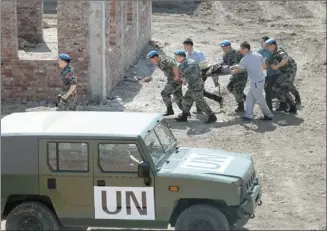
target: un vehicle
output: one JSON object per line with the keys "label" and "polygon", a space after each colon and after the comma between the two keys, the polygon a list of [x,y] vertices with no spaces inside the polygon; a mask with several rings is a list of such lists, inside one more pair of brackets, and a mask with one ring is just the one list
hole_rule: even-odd
{"label": "un vehicle", "polygon": [[253,217],[256,207],[261,204],[261,186],[257,178],[252,160],[249,155],[227,152],[215,149],[178,147],[177,142],[167,123],[160,114],[115,112],[25,112],[11,114],[1,119],[1,169],[2,173],[1,188],[1,209],[2,219],[6,219],[6,230],[46,230],[85,229],[89,227],[108,227],[166,229],[169,225],[178,230],[227,230],[243,226]]}

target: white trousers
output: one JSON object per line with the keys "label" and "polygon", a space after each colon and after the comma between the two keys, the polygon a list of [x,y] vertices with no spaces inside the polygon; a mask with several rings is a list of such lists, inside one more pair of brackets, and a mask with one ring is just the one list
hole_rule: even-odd
{"label": "white trousers", "polygon": [[264,79],[256,82],[254,82],[250,80],[250,87],[247,95],[245,105],[246,103],[246,108],[245,117],[252,119],[254,118],[253,114],[254,106],[256,102],[258,103],[263,114],[264,115],[269,117],[273,117],[272,113],[268,107],[264,96],[264,89],[265,81]]}

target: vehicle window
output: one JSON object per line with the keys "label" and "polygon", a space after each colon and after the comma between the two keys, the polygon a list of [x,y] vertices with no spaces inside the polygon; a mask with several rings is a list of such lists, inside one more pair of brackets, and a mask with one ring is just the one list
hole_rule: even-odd
{"label": "vehicle window", "polygon": [[143,161],[139,151],[135,144],[99,144],[99,163],[102,171],[107,172],[137,172],[138,164],[142,163]]}
{"label": "vehicle window", "polygon": [[48,143],[48,163],[51,169],[55,171],[88,171],[88,143],[52,143]]}
{"label": "vehicle window", "polygon": [[160,161],[167,153],[167,151],[176,145],[176,141],[174,137],[166,123],[162,121],[149,133],[150,134],[145,137],[145,145],[147,146],[149,153],[150,154],[155,165],[157,165]]}
{"label": "vehicle window", "polygon": [[144,140],[145,144],[148,149],[150,155],[155,165],[157,165],[157,164],[161,158],[165,155],[165,153],[158,138],[155,133],[154,130],[152,130],[149,135],[146,136]]}

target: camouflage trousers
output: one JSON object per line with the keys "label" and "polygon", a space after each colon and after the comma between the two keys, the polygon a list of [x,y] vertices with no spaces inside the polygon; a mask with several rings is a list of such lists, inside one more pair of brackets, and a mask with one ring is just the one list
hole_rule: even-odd
{"label": "camouflage trousers", "polygon": [[291,93],[294,95],[299,94],[293,83],[295,78],[296,72],[292,71],[289,72],[281,73],[278,78],[276,83],[273,88],[274,95],[279,101],[283,103],[287,102],[287,99],[291,101],[294,105],[295,103],[295,102],[293,98],[290,94]]}
{"label": "camouflage trousers", "polygon": [[232,76],[230,80],[230,81],[227,86],[227,90],[232,94],[233,94],[237,103],[243,103],[244,101],[243,97],[244,93],[243,93],[246,86],[247,80],[247,76],[245,77],[238,77]]}
{"label": "camouflage trousers", "polygon": [[205,100],[204,95],[204,85],[202,85],[202,89],[196,89],[188,88],[183,97],[183,102],[182,100],[183,108],[183,112],[185,113],[189,113],[192,106],[195,101],[197,107],[206,114],[208,115],[212,115],[213,113],[211,109]]}
{"label": "camouflage trousers", "polygon": [[171,95],[173,95],[175,101],[180,110],[182,110],[183,109],[182,102],[183,95],[182,90],[182,85],[181,83],[169,81],[165,86],[162,92],[161,93],[162,98],[166,106],[167,107],[168,107],[172,106]]}
{"label": "camouflage trousers", "polygon": [[76,111],[77,109],[77,99],[78,98],[74,97],[73,98],[66,100],[61,99],[58,104],[58,106],[56,110],[59,111]]}

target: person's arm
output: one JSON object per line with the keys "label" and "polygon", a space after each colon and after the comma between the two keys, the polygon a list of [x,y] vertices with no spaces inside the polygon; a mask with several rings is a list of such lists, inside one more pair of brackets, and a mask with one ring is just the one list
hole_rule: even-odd
{"label": "person's arm", "polygon": [[242,58],[238,66],[234,66],[232,70],[231,69],[231,74],[234,75],[235,75],[243,70],[246,70],[246,66],[244,62],[244,58]]}
{"label": "person's arm", "polygon": [[144,161],[141,161],[137,160],[134,156],[130,155],[129,156],[132,162],[137,163],[135,164],[140,164]]}
{"label": "person's arm", "polygon": [[75,73],[72,71],[71,71],[66,74],[66,78],[67,78],[70,85],[70,87],[67,93],[61,96],[61,98],[66,99],[75,91],[77,84],[77,79]]}
{"label": "person's arm", "polygon": [[204,52],[200,51],[198,54],[199,58],[199,62],[207,61],[206,60],[206,56],[205,58]]}
{"label": "person's arm", "polygon": [[289,58],[287,54],[283,51],[279,52],[278,55],[279,59],[277,59],[282,61],[278,64],[277,65],[273,64],[272,63],[271,67],[273,70],[277,70],[279,69],[288,63]]}
{"label": "person's arm", "polygon": [[262,56],[261,55],[260,63],[261,61],[262,70],[264,70],[268,67],[267,66],[265,62],[266,59]]}

